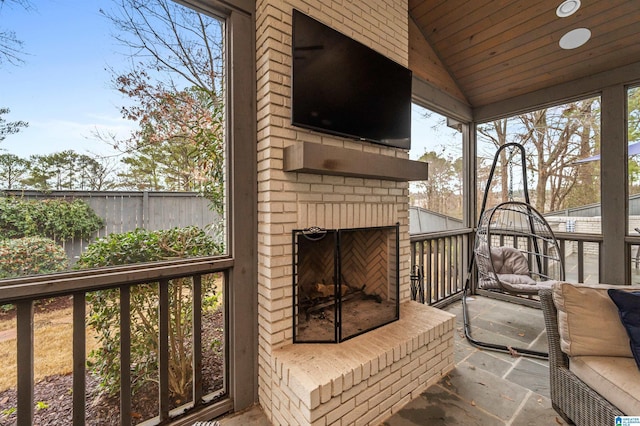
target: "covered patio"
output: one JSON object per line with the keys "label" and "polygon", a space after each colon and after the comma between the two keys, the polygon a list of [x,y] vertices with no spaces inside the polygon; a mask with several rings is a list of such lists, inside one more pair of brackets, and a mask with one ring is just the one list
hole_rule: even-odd
{"label": "covered patio", "polygon": [[[159,342],[158,414],[144,424],[187,424],[218,419],[222,425],[258,424],[361,425],[477,424],[516,425],[565,424],[550,405],[546,362],[486,352],[468,345],[462,336],[460,299],[470,260],[482,186],[478,179],[477,126],[487,122],[591,96],[601,96],[600,155],[601,233],[557,232],[563,250],[571,243],[578,248],[568,261],[570,280],[628,285],[637,274],[632,265],[640,237],[629,225],[627,89],[640,83],[640,8],[635,0],[583,2],[577,11],[564,17],[558,6],[580,6],[580,1],[404,0],[307,1],[297,0],[190,0],[179,2],[223,18],[229,43],[227,80],[229,157],[227,190],[229,251],[220,256],[138,265],[11,279],[0,290],[0,302],[17,305],[18,424],[27,424],[33,421],[33,303],[40,298],[73,295],[74,371],[72,392],[73,424],[85,425],[86,292],[116,288],[120,290],[121,333],[126,346],[130,324],[129,289],[150,281],[160,283],[160,334],[169,334],[168,287],[172,279],[191,279],[199,297],[202,277],[215,276],[224,290],[224,376],[222,389],[211,399],[202,398],[202,372],[194,370],[192,401],[174,408],[169,399],[169,341]],[[409,235],[409,181],[429,178],[426,165],[410,160],[407,149],[315,131],[292,125],[292,17],[294,8],[411,70],[411,102],[447,117],[447,124],[462,133],[463,206],[461,224],[457,229]],[[385,235],[374,249],[384,254],[383,273],[390,284],[383,295],[396,304],[398,320],[378,325],[341,343],[298,343],[300,321],[316,314],[294,306],[299,263],[297,232],[314,237],[323,230],[384,229],[398,227],[397,240]],[[487,296],[479,290],[470,305],[480,332],[543,349],[546,345],[541,311]],[[120,374],[121,424],[132,424],[130,374],[125,367]],[[576,28],[588,28],[592,37],[583,45],[567,51],[559,45],[563,35]],[[424,304],[412,300],[412,275],[417,265],[423,269]],[[201,306],[194,302],[194,331],[202,326]],[[131,365],[131,355],[124,348],[118,358],[122,365]],[[598,248],[594,257],[583,250],[589,243]],[[193,366],[201,362],[200,355],[193,355]]]}

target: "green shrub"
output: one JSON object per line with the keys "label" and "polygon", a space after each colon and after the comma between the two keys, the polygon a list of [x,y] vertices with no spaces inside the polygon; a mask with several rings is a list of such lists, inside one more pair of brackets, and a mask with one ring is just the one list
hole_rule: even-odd
{"label": "green shrub", "polygon": [[[214,255],[222,252],[222,247],[201,229],[195,227],[156,231],[137,230],[121,234],[111,234],[92,243],[77,261],[76,268],[88,268],[193,256]],[[158,283],[147,283],[132,286],[130,290],[131,324],[132,388],[135,393],[145,382],[158,380],[158,338],[159,308]],[[90,308],[88,324],[96,330],[99,347],[89,355],[89,367],[100,379],[100,385],[107,394],[114,396],[119,392],[120,382],[119,348],[120,342],[120,320],[119,291],[115,289],[92,292],[87,295]],[[193,283],[190,277],[170,280],[169,291],[170,317],[170,353],[169,370],[170,392],[175,398],[183,400],[189,393],[192,374],[191,350],[192,328],[192,299]],[[213,274],[202,277],[203,309],[216,309],[219,304],[216,286],[220,276]]]}
{"label": "green shrub", "polygon": [[46,237],[59,241],[64,241],[74,238],[88,238],[104,225],[103,219],[97,216],[90,206],[81,200],[48,199],[38,200],[30,200],[14,197],[1,197],[0,202],[0,238],[18,238],[34,236]]}
{"label": "green shrub", "polygon": [[68,261],[64,249],[49,238],[37,237],[27,237],[23,238],[0,240],[0,278],[6,278],[22,276],[33,274],[43,274],[57,272],[67,269],[68,265]]}

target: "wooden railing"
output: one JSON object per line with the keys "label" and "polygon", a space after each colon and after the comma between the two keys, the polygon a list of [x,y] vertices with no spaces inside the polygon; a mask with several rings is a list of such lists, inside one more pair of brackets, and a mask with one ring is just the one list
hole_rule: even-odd
{"label": "wooden railing", "polygon": [[[442,306],[461,296],[467,275],[470,258],[470,249],[474,234],[472,229],[463,229],[416,235],[411,235],[411,274],[413,299],[430,305]],[[565,278],[573,282],[599,282],[601,251],[603,240],[602,235],[596,234],[570,233],[555,233],[565,260]],[[630,253],[631,265],[633,269],[636,255],[640,260],[640,237],[628,236],[626,242]]]}
{"label": "wooden railing", "polygon": [[596,234],[558,232],[554,234],[560,245],[560,251],[564,254],[565,260],[565,279],[573,282],[584,283],[588,281],[594,283],[600,282],[600,263],[603,239],[602,235]]}
{"label": "wooden railing", "polygon": [[[208,419],[232,409],[231,402],[224,398],[224,389],[217,395],[203,395],[202,368],[192,368],[192,401],[170,410],[169,373],[168,363],[169,359],[170,310],[169,289],[171,280],[179,278],[191,278],[193,287],[192,339],[190,343],[194,367],[201,367],[202,347],[201,334],[202,318],[202,276],[214,273],[223,274],[227,283],[228,274],[233,265],[233,260],[222,258],[206,258],[201,259],[180,260],[158,264],[133,265],[50,275],[11,279],[0,282],[0,305],[12,304],[16,306],[17,362],[17,425],[34,424],[34,303],[40,299],[72,295],[73,302],[72,326],[73,385],[72,391],[73,407],[73,425],[85,425],[87,403],[85,395],[87,358],[86,349],[87,308],[86,295],[90,292],[109,289],[119,289],[120,341],[120,366],[132,366],[130,345],[132,309],[130,302],[131,291],[135,286],[147,283],[158,283],[158,348],[150,349],[158,352],[158,406],[156,418],[148,419],[143,424],[161,424],[181,415],[192,413],[215,400],[216,404],[207,405]],[[132,425],[131,368],[120,368],[120,425]],[[141,419],[133,419],[137,423]]]}
{"label": "wooden railing", "polygon": [[467,274],[467,270],[469,259],[469,244],[470,238],[473,234],[473,229],[462,229],[410,236],[411,251],[412,298],[426,304],[438,306],[447,303],[453,298],[461,294]]}

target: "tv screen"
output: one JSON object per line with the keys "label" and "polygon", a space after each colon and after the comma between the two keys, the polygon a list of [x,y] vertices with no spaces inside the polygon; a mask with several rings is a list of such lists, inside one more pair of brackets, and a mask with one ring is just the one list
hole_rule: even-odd
{"label": "tv screen", "polygon": [[306,15],[297,10],[293,10],[292,54],[293,58],[292,95],[292,124],[298,126],[323,132],[410,150],[411,122],[411,71],[383,55]]}

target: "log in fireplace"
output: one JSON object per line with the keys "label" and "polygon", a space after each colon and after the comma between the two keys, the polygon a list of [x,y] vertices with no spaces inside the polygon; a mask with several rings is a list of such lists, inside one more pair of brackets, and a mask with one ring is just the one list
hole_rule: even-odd
{"label": "log in fireplace", "polygon": [[293,343],[338,343],[399,319],[399,224],[392,226],[329,230],[316,227],[293,231]]}

